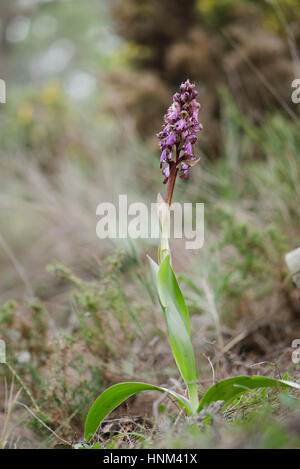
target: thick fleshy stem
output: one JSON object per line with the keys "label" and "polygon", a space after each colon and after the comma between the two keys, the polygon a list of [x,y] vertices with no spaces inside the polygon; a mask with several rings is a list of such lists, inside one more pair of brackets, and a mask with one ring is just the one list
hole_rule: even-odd
{"label": "thick fleshy stem", "polygon": [[168,181],[166,195],[166,203],[170,206],[171,206],[174,189],[177,175],[178,174],[178,170],[175,162],[172,162],[170,165],[171,169],[170,170],[170,175]]}
{"label": "thick fleshy stem", "polygon": [[170,175],[168,179],[167,185],[166,198],[165,200],[168,205],[171,206],[173,194],[178,173],[178,166],[179,154],[180,152],[177,144],[176,153],[176,162],[172,161],[171,163],[170,161]]}

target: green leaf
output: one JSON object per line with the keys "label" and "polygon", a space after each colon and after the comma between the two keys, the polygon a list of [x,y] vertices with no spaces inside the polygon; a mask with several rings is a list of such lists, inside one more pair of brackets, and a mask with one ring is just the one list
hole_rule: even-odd
{"label": "green leaf", "polygon": [[180,315],[188,333],[190,335],[190,322],[188,309],[187,309],[183,295],[180,289],[175,275],[170,263],[170,258],[171,257],[167,256],[160,266],[158,273],[158,290],[161,297],[162,302],[165,307],[172,303]]}
{"label": "green leaf", "polygon": [[157,278],[157,287],[158,293],[166,321],[170,343],[176,363],[181,374],[187,385],[189,393],[192,413],[196,412],[199,403],[197,391],[197,373],[193,348],[190,337],[190,333],[189,314],[182,294],[179,287],[174,273],[170,263],[170,258],[168,255],[159,267]]}
{"label": "green leaf", "polygon": [[286,388],[291,388],[300,390],[300,385],[294,382],[261,376],[239,376],[231,378],[225,379],[215,384],[208,389],[201,399],[200,404],[198,408],[198,412],[211,403],[220,400],[224,400],[224,407],[228,406],[233,399],[239,395],[252,390],[260,388],[272,387],[276,387],[280,386]]}
{"label": "green leaf", "polygon": [[147,256],[147,257],[149,261],[150,266],[153,280],[155,288],[157,294],[158,296],[157,287],[157,278],[159,269],[159,265],[149,256]]}
{"label": "green leaf", "polygon": [[186,398],[169,389],[145,383],[137,382],[126,382],[114,385],[107,389],[95,400],[88,413],[85,424],[85,436],[86,442],[89,442],[97,430],[103,419],[119,405],[132,395],[138,392],[150,390],[156,390],[162,392],[166,392],[177,400],[182,407],[183,405],[189,416],[191,413],[189,402]]}

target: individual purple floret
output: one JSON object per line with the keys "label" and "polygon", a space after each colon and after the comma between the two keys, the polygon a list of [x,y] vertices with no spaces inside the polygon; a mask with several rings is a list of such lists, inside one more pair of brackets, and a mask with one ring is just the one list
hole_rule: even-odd
{"label": "individual purple floret", "polygon": [[186,178],[189,173],[189,168],[195,164],[198,160],[194,157],[194,146],[197,140],[196,133],[202,129],[202,125],[198,122],[198,116],[200,105],[196,100],[198,94],[194,85],[188,80],[180,85],[180,92],[173,95],[173,102],[164,117],[164,125],[162,131],[157,135],[160,142],[160,147],[162,151],[160,159],[160,166],[165,177],[164,183],[167,183],[173,174],[174,181],[173,186],[178,172],[181,178]]}

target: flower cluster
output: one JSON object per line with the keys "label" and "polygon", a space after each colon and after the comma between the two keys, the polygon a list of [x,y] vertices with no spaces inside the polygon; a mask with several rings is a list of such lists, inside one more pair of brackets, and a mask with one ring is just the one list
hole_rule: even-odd
{"label": "flower cluster", "polygon": [[160,147],[162,151],[160,161],[160,166],[165,177],[164,184],[169,180],[171,166],[175,164],[181,178],[186,178],[189,172],[189,168],[195,164],[198,160],[194,157],[194,146],[197,140],[196,133],[202,129],[202,125],[198,122],[198,116],[200,105],[196,100],[198,94],[195,88],[195,84],[190,83],[188,79],[186,82],[181,84],[180,89],[173,97],[173,102],[164,117],[164,125],[162,131],[157,135],[160,142]]}

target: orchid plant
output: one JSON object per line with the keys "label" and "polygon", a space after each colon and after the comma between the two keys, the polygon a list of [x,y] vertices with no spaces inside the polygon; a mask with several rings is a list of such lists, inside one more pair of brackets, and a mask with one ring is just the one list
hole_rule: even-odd
{"label": "orchid plant", "polygon": [[167,187],[165,201],[160,195],[158,201],[161,239],[158,254],[158,263],[149,258],[154,283],[158,298],[165,320],[170,344],[175,361],[186,386],[186,392],[184,396],[170,389],[141,382],[125,382],[113,385],[107,389],[98,397],[89,410],[85,424],[85,442],[89,443],[105,417],[130,396],[141,391],[154,390],[167,394],[176,400],[181,408],[190,416],[199,412],[214,401],[224,401],[224,408],[229,405],[231,401],[239,395],[257,388],[272,387],[279,387],[300,389],[300,385],[294,382],[261,376],[238,376],[220,381],[211,386],[199,400],[198,391],[198,375],[195,362],[195,356],[191,340],[190,323],[189,313],[184,299],[171,264],[171,255],[168,239],[168,226],[169,216],[176,179],[178,175],[182,178],[187,178],[191,167],[199,161],[194,155],[194,147],[197,140],[197,132],[203,128],[198,119],[200,105],[196,99],[198,94],[194,85],[188,80],[180,86],[180,91],[173,96],[173,102],[164,117],[164,124],[162,130],[158,135],[161,152],[160,164]]}

